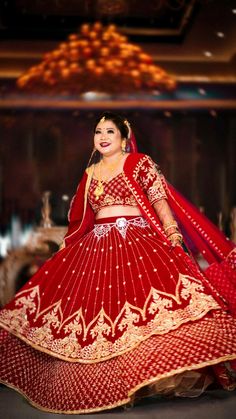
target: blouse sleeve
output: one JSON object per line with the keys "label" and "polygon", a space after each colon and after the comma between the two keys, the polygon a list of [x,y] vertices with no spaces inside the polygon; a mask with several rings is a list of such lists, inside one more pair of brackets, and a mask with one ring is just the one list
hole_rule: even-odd
{"label": "blouse sleeve", "polygon": [[164,188],[162,178],[164,177],[160,173],[160,171],[158,167],[149,156],[145,156],[139,171],[138,177],[138,181],[143,190],[146,194],[151,204],[152,205],[158,201],[162,199],[168,199]]}

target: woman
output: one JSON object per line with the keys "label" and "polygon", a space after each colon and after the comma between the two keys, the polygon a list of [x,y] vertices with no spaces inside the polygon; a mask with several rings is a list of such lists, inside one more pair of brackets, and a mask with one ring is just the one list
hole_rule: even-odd
{"label": "woman", "polygon": [[[108,409],[128,403],[136,396],[154,394],[198,395],[214,380],[218,380],[226,389],[235,389],[236,322],[231,313],[235,310],[234,264],[234,246],[208,221],[204,218],[168,184],[149,156],[135,152],[135,145],[128,122],[113,113],[105,113],[95,124],[93,162],[86,170],[71,204],[69,215],[69,227],[61,250],[50,259],[43,266],[0,313],[0,323],[3,328],[0,334],[1,344],[0,378],[3,383],[18,390],[35,406],[46,411],[69,413],[85,413]],[[201,272],[193,258],[187,250],[188,243],[183,241],[183,232],[188,242],[193,241],[209,262],[208,277]],[[227,292],[221,296],[215,276],[221,277]]]}

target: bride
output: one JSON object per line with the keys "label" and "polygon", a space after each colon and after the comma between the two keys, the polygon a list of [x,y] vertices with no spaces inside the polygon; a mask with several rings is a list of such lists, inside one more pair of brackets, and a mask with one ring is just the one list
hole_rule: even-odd
{"label": "bride", "polygon": [[[154,394],[199,395],[213,380],[228,390],[235,389],[236,355],[236,300],[235,247],[216,227],[166,181],[159,168],[148,155],[137,153],[134,138],[128,121],[116,114],[105,112],[95,124],[93,153],[70,206],[68,230],[60,250],[49,259],[0,312],[0,379],[2,383],[17,390],[39,409],[57,413],[89,413],[124,405],[139,396]],[[192,242],[209,264],[208,270],[202,272],[188,248]]]}

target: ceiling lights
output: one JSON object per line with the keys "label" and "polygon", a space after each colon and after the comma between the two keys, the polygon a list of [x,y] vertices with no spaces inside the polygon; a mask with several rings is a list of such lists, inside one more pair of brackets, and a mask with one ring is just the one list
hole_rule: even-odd
{"label": "ceiling lights", "polygon": [[42,62],[31,68],[19,78],[17,83],[19,88],[35,92],[45,92],[69,94],[77,94],[89,92],[96,92],[117,93],[142,91],[165,90],[173,90],[176,86],[176,81],[158,66],[154,65],[152,57],[144,52],[141,47],[128,42],[126,37],[120,34],[114,25],[104,27],[99,21],[92,25],[86,24],[82,25],[78,34],[71,34],[66,42],[61,43],[56,49],[51,52],[45,54]]}
{"label": "ceiling lights", "polygon": [[213,54],[209,51],[204,51],[203,54],[208,58],[212,57]]}
{"label": "ceiling lights", "polygon": [[217,37],[222,38],[226,37],[224,36],[226,35],[222,32],[218,31],[219,32],[216,32]]}
{"label": "ceiling lights", "polygon": [[204,95],[206,95],[206,90],[203,88],[199,88],[198,90],[199,94]]}

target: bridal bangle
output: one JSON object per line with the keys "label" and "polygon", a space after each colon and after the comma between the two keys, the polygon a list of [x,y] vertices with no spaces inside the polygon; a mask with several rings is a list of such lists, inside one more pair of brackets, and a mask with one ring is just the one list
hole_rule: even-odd
{"label": "bridal bangle", "polygon": [[169,229],[173,227],[178,228],[177,222],[174,220],[169,221],[171,222],[164,223],[163,227],[165,231],[165,232],[169,230]]}
{"label": "bridal bangle", "polygon": [[184,241],[183,240],[183,238],[182,234],[175,232],[177,233],[173,233],[168,236],[168,239],[170,239],[170,236],[173,240],[176,236],[176,239],[178,237],[180,242]]}

